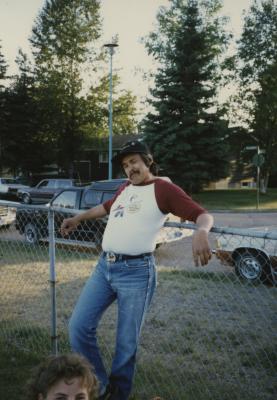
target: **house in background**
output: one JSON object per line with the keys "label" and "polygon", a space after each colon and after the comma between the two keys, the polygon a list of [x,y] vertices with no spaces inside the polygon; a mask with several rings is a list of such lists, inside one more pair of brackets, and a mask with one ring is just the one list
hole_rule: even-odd
{"label": "house in background", "polygon": [[[105,137],[94,141],[90,148],[83,150],[81,159],[74,161],[74,177],[86,182],[108,179],[109,138]],[[245,163],[238,166],[235,161],[231,161],[230,172],[230,176],[216,182],[212,182],[204,188],[210,190],[220,190],[248,188],[256,188],[255,175],[255,169],[252,165]],[[127,141],[144,139],[142,134],[129,134],[127,135],[114,135],[113,140],[113,154],[114,156]],[[113,164],[113,178],[123,177],[124,173],[119,166]]]}
{"label": "house in background", "polygon": [[[103,180],[108,179],[109,159],[109,137],[94,139],[89,147],[86,147],[82,152],[78,160],[74,160],[73,164],[72,177],[81,181],[79,182],[87,183],[98,180]],[[212,182],[203,188],[207,190],[226,190],[231,189],[254,188],[256,187],[255,177],[256,175],[256,169],[250,164],[245,163],[238,165],[235,161],[231,161],[230,171],[230,175],[224,179],[214,182]],[[117,153],[126,141],[137,140],[143,140],[143,134],[125,134],[123,135],[113,135],[113,155],[117,154]],[[32,184],[36,183],[43,178],[56,177],[69,177],[64,172],[60,171],[56,165],[52,165],[50,166],[45,166],[46,170],[37,176],[34,177]],[[124,177],[124,173],[119,166],[113,164],[113,178]]]}
{"label": "house in background", "polygon": [[[83,150],[82,155],[79,160],[74,160],[74,173],[75,177],[83,181],[91,181],[108,179],[109,150],[109,137],[96,140],[92,143],[91,147]],[[113,155],[117,154],[117,153],[126,141],[137,140],[142,139],[142,135],[136,134],[114,135],[112,140],[113,150]],[[113,165],[113,178],[123,177],[124,175],[119,166]]]}
{"label": "house in background", "polygon": [[255,169],[252,164],[244,163],[239,165],[234,161],[230,161],[230,175],[224,179],[214,182],[212,182],[204,188],[207,190],[218,190],[239,189],[250,189],[256,187],[255,174]]}
{"label": "house in background", "polygon": [[237,181],[230,177],[228,177],[215,182],[212,182],[204,188],[207,190],[220,190],[237,189],[241,189],[245,188],[247,189],[256,187],[256,183],[254,177],[244,178],[237,180]]}

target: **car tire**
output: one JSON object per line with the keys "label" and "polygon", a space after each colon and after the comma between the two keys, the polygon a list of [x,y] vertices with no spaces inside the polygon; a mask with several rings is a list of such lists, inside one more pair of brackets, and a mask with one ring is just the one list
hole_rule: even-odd
{"label": "car tire", "polygon": [[252,253],[251,251],[245,250],[245,251],[238,253],[234,259],[235,263],[235,270],[238,276],[244,280],[253,283],[266,281],[268,278],[268,261],[265,255],[261,254]]}
{"label": "car tire", "polygon": [[30,196],[26,193],[24,194],[23,194],[22,198],[22,202],[26,204],[30,204],[31,202]]}
{"label": "car tire", "polygon": [[24,228],[24,232],[25,242],[29,244],[37,244],[39,241],[39,236],[37,228],[31,223],[27,223]]}

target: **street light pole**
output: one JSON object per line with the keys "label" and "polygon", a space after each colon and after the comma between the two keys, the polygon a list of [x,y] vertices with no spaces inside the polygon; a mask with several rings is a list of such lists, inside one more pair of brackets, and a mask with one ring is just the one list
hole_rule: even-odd
{"label": "street light pole", "polygon": [[110,72],[109,93],[109,160],[108,179],[112,179],[112,132],[113,134],[112,127],[112,122],[113,114],[112,116],[113,111],[112,104],[112,59],[114,52],[114,48],[119,46],[115,43],[108,43],[108,44],[103,45],[109,49],[110,59]]}
{"label": "street light pole", "polygon": [[259,145],[257,145],[257,184],[256,182],[257,186],[257,203],[256,208],[259,209],[259,204],[260,188],[260,162],[259,164],[260,150]]}
{"label": "street light pole", "polygon": [[256,187],[256,208],[259,209],[260,195],[260,166],[263,164],[264,160],[262,154],[265,151],[260,149],[259,145],[255,146],[247,146],[246,145],[245,150],[257,150],[257,151],[256,155],[253,158],[253,163],[256,167],[257,168]]}

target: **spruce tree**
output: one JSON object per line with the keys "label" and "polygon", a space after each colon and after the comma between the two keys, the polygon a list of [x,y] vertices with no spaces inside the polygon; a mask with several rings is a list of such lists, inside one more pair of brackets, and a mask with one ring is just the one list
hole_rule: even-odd
{"label": "spruce tree", "polygon": [[7,129],[7,142],[5,158],[7,165],[14,175],[22,173],[26,176],[35,173],[40,172],[44,165],[53,161],[53,153],[48,139],[42,130],[40,120],[42,118],[38,105],[36,93],[35,79],[32,66],[26,54],[20,50],[16,59],[19,71],[17,75],[13,76],[12,81],[7,91],[7,111],[6,115]]}
{"label": "spruce tree", "polygon": [[199,191],[205,184],[226,177],[228,169],[228,149],[224,139],[228,132],[227,123],[223,118],[216,101],[217,91],[220,78],[220,69],[219,60],[227,45],[229,36],[224,33],[223,26],[224,21],[216,16],[221,4],[218,0],[203,1],[191,0],[173,0],[169,9],[161,8],[157,16],[158,24],[158,31],[151,33],[146,42],[147,49],[161,65],[157,72],[150,102],[153,109],[147,116],[142,125],[145,137],[162,169],[162,174],[167,175],[184,188],[190,192]]}

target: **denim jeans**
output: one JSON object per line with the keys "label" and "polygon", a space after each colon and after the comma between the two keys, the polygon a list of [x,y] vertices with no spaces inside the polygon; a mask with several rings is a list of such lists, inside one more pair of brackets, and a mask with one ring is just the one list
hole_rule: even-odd
{"label": "denim jeans", "polygon": [[[135,366],[136,355],[139,337],[145,314],[150,304],[156,285],[156,272],[154,259],[153,255],[123,261],[109,262],[102,255],[93,273],[86,283],[73,312],[69,325],[70,342],[73,351],[83,354],[91,363],[99,380],[102,389],[109,383],[116,394],[111,398],[115,400],[127,400],[131,390]],[[118,311],[116,346],[110,376],[107,375],[98,347],[96,335],[97,326],[104,311],[117,299]]]}

